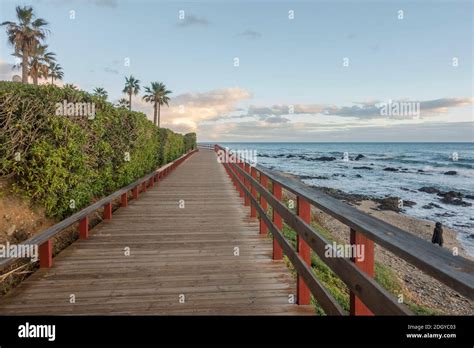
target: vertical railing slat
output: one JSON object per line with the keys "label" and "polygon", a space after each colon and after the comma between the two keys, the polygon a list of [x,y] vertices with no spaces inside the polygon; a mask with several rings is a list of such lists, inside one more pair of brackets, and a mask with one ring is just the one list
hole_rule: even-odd
{"label": "vertical railing slat", "polygon": [[[260,172],[259,178],[260,184],[266,188],[264,189],[268,189],[268,179],[264,174]],[[260,234],[264,234],[264,235],[268,233],[268,228],[264,222],[262,218],[260,218]],[[265,212],[267,211],[268,205],[266,201],[262,195],[260,195],[259,199],[261,207],[262,207]]]}
{"label": "vertical railing slat", "polygon": [[[302,305],[306,305],[310,304],[310,290],[306,285],[303,278],[298,275],[297,282],[297,298],[298,304]],[[304,221],[309,224],[311,223],[311,206],[309,202],[302,197],[297,196],[297,213],[300,218]],[[308,244],[297,234],[297,249],[298,253],[307,265],[311,265],[310,254],[310,248]]]}
{"label": "vertical railing slat", "polygon": [[[257,193],[256,189],[252,183],[250,181],[249,183],[251,194],[255,199],[257,197]],[[256,180],[257,178],[257,171],[255,167],[254,166],[250,166],[250,169],[252,178]],[[256,217],[256,208],[254,204],[251,204],[251,208],[250,217]]]}
{"label": "vertical railing slat", "polygon": [[[283,252],[281,247],[278,243],[277,239],[273,236],[273,260],[281,260],[283,257]],[[272,193],[276,199],[277,199],[281,201],[282,199],[282,186],[278,183],[274,181],[272,181]],[[274,208],[272,208],[272,220],[276,227],[281,231],[283,227],[283,224],[281,216],[276,212]]]}
{"label": "vertical railing slat", "polygon": [[[350,241],[351,245],[355,245],[356,251],[359,245],[360,251],[363,252],[361,260],[355,257],[352,258],[352,260],[356,265],[360,269],[371,277],[375,277],[374,249],[374,242],[368,238],[364,235],[352,229],[350,231]],[[350,315],[362,315],[369,316],[373,314],[353,292],[350,292]]]}
{"label": "vertical railing slat", "polygon": [[51,239],[50,239],[45,242],[39,246],[39,260],[40,268],[48,268],[52,267],[52,262],[53,264],[52,257],[52,243]]}

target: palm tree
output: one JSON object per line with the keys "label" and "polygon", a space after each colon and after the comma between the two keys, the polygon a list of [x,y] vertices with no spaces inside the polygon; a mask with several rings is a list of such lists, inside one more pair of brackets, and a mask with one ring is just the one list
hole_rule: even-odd
{"label": "palm tree", "polygon": [[116,106],[119,108],[126,108],[128,109],[130,105],[128,100],[126,98],[122,98],[118,100]]}
{"label": "palm tree", "polygon": [[78,90],[78,88],[73,84],[66,84],[62,87],[65,89]]}
{"label": "palm tree", "polygon": [[[168,96],[172,91],[166,89],[166,87],[163,83],[159,82],[152,82],[150,87],[145,88],[146,95],[142,98],[147,102],[153,103],[154,107],[154,124],[160,127],[160,113],[161,105],[165,105],[169,106],[169,102],[170,98]],[[158,124],[157,121],[157,114],[158,116]]]}
{"label": "palm tree", "polygon": [[49,70],[48,74],[50,78],[51,76],[51,83],[54,84],[54,79],[57,79],[62,80],[62,79],[64,76],[63,70],[61,66],[61,65],[58,64],[54,62],[51,62],[49,65],[48,70]]}
{"label": "palm tree", "polygon": [[93,94],[98,97],[104,100],[106,100],[108,96],[108,95],[107,91],[103,88],[99,87],[97,87],[93,90]]}
{"label": "palm tree", "polygon": [[137,95],[140,89],[139,83],[141,82],[137,79],[135,79],[131,74],[129,78],[125,77],[126,82],[125,85],[123,92],[129,95],[129,110],[131,110],[132,98],[132,94]]}
{"label": "palm tree", "polygon": [[28,71],[29,59],[32,54],[41,41],[44,40],[48,32],[46,28],[48,24],[44,19],[38,18],[34,15],[32,7],[28,6],[16,6],[16,12],[18,23],[7,21],[1,23],[2,26],[6,26],[6,30],[9,43],[15,48],[15,55],[22,58],[22,83],[28,83]]}
{"label": "palm tree", "polygon": [[53,63],[56,59],[55,57],[55,53],[47,52],[48,45],[38,45],[32,53],[30,60],[30,67],[29,76],[31,76],[35,85],[38,85],[38,77],[48,77],[49,64]]}

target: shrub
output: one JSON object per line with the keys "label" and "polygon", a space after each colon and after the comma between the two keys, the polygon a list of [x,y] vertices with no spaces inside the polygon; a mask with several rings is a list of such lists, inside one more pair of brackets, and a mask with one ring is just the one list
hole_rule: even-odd
{"label": "shrub", "polygon": [[184,144],[185,150],[186,152],[190,150],[195,149],[197,145],[196,133],[188,133],[184,135]]}
{"label": "shrub", "polygon": [[[113,107],[110,103],[82,91],[48,85],[38,86],[7,82],[0,82],[0,175],[10,177],[13,182],[12,189],[17,193],[44,207],[48,216],[61,219],[85,207],[93,201],[131,183],[161,165],[177,158],[184,153],[186,148],[183,135],[174,133],[167,129],[159,129],[141,113]],[[64,100],[71,102],[86,102],[95,103],[95,118],[60,116],[56,116],[56,103],[60,103]]]}

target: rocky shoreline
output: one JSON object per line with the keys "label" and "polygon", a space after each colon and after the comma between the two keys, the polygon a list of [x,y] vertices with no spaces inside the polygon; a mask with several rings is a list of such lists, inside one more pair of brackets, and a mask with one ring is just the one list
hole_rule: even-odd
{"label": "rocky shoreline", "polygon": [[[455,291],[383,248],[376,245],[375,254],[376,260],[389,267],[394,271],[403,284],[404,292],[409,294],[410,300],[416,303],[433,309],[440,313],[455,315],[474,315],[474,302],[460,295]],[[378,198],[365,195],[347,193],[340,190],[326,187],[316,187],[316,188],[337,199],[344,201],[362,211],[415,235],[430,242],[435,222],[418,219],[403,214],[403,207],[417,203],[404,201],[400,209],[398,197],[390,197]],[[323,227],[327,229],[338,240],[349,243],[349,228],[337,220],[318,209],[313,208],[313,215]],[[452,229],[444,227],[444,248],[458,248],[460,256],[472,259],[457,239],[457,232]],[[430,190],[439,199],[453,200],[457,204],[456,200],[466,198],[454,193]],[[280,174],[298,179],[298,177],[287,173]]]}

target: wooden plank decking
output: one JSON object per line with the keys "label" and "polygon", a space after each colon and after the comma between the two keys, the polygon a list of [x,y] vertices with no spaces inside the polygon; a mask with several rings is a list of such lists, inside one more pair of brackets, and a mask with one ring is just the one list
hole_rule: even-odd
{"label": "wooden plank decking", "polygon": [[[296,295],[296,282],[282,261],[271,261],[272,241],[260,235],[257,220],[249,218],[249,208],[244,206],[221,164],[217,163],[215,152],[202,150],[192,156],[156,186],[129,203],[128,207],[117,210],[110,221],[103,222],[91,230],[89,239],[76,241],[56,257],[52,268],[39,270],[7,295],[0,299],[0,315],[41,314],[49,315],[64,314],[94,315],[105,314],[184,315],[189,314],[270,315],[301,315],[314,314],[312,307],[289,304],[289,295]],[[126,247],[130,248],[130,256],[124,256]],[[75,296],[75,303],[70,303],[71,294]],[[234,256],[235,248],[239,249],[239,256]],[[184,201],[184,208],[180,208],[180,200]]]}

